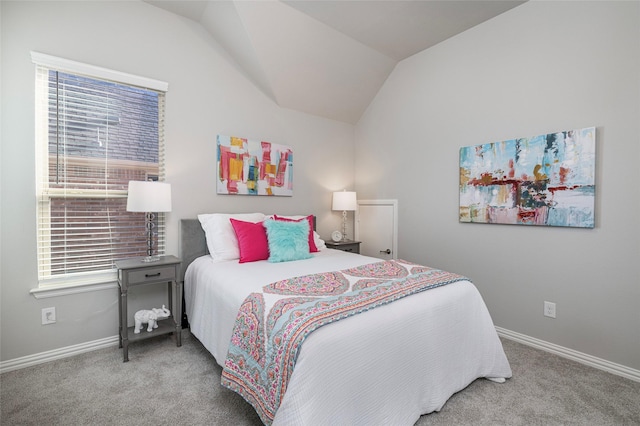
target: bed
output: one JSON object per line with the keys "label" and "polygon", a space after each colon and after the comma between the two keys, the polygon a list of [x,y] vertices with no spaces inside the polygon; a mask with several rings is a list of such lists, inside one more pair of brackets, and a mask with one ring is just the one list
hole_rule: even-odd
{"label": "bed", "polygon": [[[478,291],[470,281],[463,277],[392,301],[319,326],[311,331],[295,348],[295,363],[287,376],[286,385],[270,415],[245,392],[238,391],[228,379],[225,385],[241,394],[256,410],[265,424],[284,425],[331,425],[338,424],[361,425],[412,425],[424,414],[440,410],[451,396],[480,377],[502,383],[512,373],[488,311]],[[181,220],[181,250],[186,311],[191,331],[223,368],[223,381],[238,363],[230,365],[236,345],[238,310],[245,306],[247,297],[273,283],[286,281],[293,277],[370,268],[381,260],[356,254],[322,248],[308,259],[274,263],[263,261],[240,263],[237,259],[223,260],[212,258],[202,225],[198,219]],[[412,268],[407,261],[403,266]]]}

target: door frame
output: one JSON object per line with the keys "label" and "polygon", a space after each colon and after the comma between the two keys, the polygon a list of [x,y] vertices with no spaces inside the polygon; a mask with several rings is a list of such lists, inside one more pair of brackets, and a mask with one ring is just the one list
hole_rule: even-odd
{"label": "door frame", "polygon": [[397,259],[398,253],[398,199],[367,200],[363,200],[357,199],[358,208],[355,212],[354,229],[354,237],[356,241],[360,241],[359,217],[360,213],[360,205],[388,205],[393,207],[393,226],[392,251],[392,259]]}

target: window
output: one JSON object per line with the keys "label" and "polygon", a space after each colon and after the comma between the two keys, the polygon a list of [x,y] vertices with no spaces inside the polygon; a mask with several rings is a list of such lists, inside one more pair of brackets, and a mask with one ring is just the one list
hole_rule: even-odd
{"label": "window", "polygon": [[[36,116],[38,263],[40,287],[106,282],[115,280],[114,260],[146,255],[147,239],[145,228],[145,213],[126,212],[127,185],[130,180],[164,180],[163,157],[163,127],[165,83],[82,64],[32,52],[32,58],[36,65]],[[164,251],[164,215],[159,213],[156,217],[157,250],[161,255]]]}

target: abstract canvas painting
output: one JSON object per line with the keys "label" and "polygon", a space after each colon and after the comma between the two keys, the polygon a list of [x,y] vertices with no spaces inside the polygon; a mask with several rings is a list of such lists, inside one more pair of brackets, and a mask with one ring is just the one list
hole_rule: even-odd
{"label": "abstract canvas painting", "polygon": [[217,194],[226,194],[256,195],[279,196],[293,196],[293,153],[291,148],[287,146],[259,140],[253,140],[232,136],[217,135]]}
{"label": "abstract canvas painting", "polygon": [[596,127],[591,127],[529,137],[460,148],[459,166],[460,174],[459,190],[460,194],[459,222],[535,225],[590,228],[594,228],[595,191]]}

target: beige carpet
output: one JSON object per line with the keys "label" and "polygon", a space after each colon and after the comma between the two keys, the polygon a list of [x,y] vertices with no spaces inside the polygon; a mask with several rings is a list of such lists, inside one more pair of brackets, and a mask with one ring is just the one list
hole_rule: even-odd
{"label": "beige carpet", "polygon": [[[254,411],[241,397],[219,385],[221,369],[200,343],[185,330],[182,348],[177,348],[171,335],[132,344],[129,352],[130,362],[123,364],[121,351],[116,346],[0,375],[0,424],[5,425],[261,425]],[[640,425],[640,383],[597,370],[508,340],[502,341],[513,370],[513,378],[502,385],[480,379],[451,398],[440,412],[422,416],[416,424],[423,425]]]}

